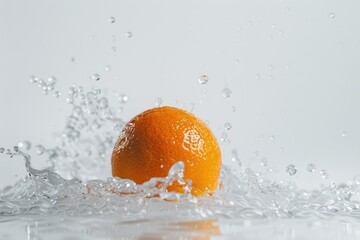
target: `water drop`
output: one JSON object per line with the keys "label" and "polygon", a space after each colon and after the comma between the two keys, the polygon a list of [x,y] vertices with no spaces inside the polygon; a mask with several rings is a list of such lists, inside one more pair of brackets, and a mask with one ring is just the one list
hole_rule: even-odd
{"label": "water drop", "polygon": [[32,83],[36,83],[38,80],[39,79],[35,76],[31,76],[29,80],[31,84]]}
{"label": "water drop", "polygon": [[163,102],[162,98],[158,97],[156,101],[156,105],[157,107],[161,107]]}
{"label": "water drop", "polygon": [[234,62],[236,63],[234,64],[239,64],[240,62],[239,58],[238,60],[237,58]]}
{"label": "water drop", "polygon": [[69,60],[71,60],[71,62],[75,62],[75,58],[73,57]]}
{"label": "water drop", "polygon": [[346,137],[347,136],[347,132],[342,132],[341,135],[342,137]]}
{"label": "water drop", "polygon": [[357,176],[354,176],[353,180],[355,184],[360,185],[360,175],[355,175]]}
{"label": "water drop", "polygon": [[261,166],[265,166],[263,167],[268,166],[268,163],[267,158],[264,158],[260,160],[262,161],[260,162]]}
{"label": "water drop", "polygon": [[316,170],[316,166],[314,164],[310,163],[309,165],[308,163],[307,170],[309,172],[314,172]]}
{"label": "water drop", "polygon": [[334,17],[335,19],[335,15],[332,11],[329,15],[329,17],[333,19]]}
{"label": "water drop", "polygon": [[55,91],[53,94],[54,97],[59,98],[61,95],[62,94],[58,91]]}
{"label": "water drop", "polygon": [[199,83],[202,84],[206,84],[208,81],[208,76],[206,75],[201,75],[198,80],[199,80]]}
{"label": "water drop", "polygon": [[125,37],[130,38],[133,36],[133,33],[129,31],[130,32],[126,32],[125,35]]}
{"label": "water drop", "polygon": [[37,145],[35,148],[36,152],[38,155],[42,155],[44,153],[45,149],[42,145]]}
{"label": "water drop", "polygon": [[67,103],[72,104],[74,102],[74,98],[72,97],[67,97],[66,99]]}
{"label": "water drop", "polygon": [[108,20],[110,23],[115,23],[116,20],[115,17],[109,17]]}
{"label": "water drop", "polygon": [[98,101],[99,103],[100,108],[105,109],[109,106],[107,98],[104,97],[102,98]]}
{"label": "water drop", "polygon": [[29,150],[31,148],[31,144],[30,142],[25,140],[26,141],[22,141],[17,144],[17,146],[25,150]]}
{"label": "water drop", "polygon": [[320,172],[320,174],[323,179],[327,179],[329,176],[326,170],[324,169],[323,168]]}
{"label": "water drop", "polygon": [[273,134],[271,137],[270,135],[270,140],[273,141],[275,140],[275,136]]}
{"label": "water drop", "polygon": [[118,100],[122,103],[126,103],[128,100],[128,96],[124,94],[121,94],[118,99],[120,99]]}
{"label": "water drop", "polygon": [[111,71],[111,67],[112,66],[109,65],[105,66],[105,70],[106,72],[110,72]]}
{"label": "water drop", "polygon": [[51,76],[50,77],[49,76],[47,80],[50,85],[55,85],[57,81],[55,77]]}
{"label": "water drop", "polygon": [[226,130],[230,130],[232,127],[231,123],[227,122],[224,124],[224,126]]}
{"label": "water drop", "polygon": [[100,79],[100,75],[98,74],[93,74],[91,77],[92,80],[99,81]]}
{"label": "water drop", "polygon": [[0,153],[2,153],[6,150],[5,149],[1,147],[0,149]]}
{"label": "water drop", "polygon": [[256,80],[257,79],[260,79],[261,75],[259,73],[255,75]]}
{"label": "water drop", "polygon": [[288,165],[286,169],[286,172],[291,176],[295,175],[297,171],[297,167],[296,169],[295,165],[291,164],[292,165]]}
{"label": "water drop", "polygon": [[222,92],[222,94],[225,98],[229,98],[230,97],[232,93],[231,89],[228,88],[224,88]]}
{"label": "water drop", "polygon": [[235,112],[236,111],[236,107],[233,106],[232,108],[232,112]]}

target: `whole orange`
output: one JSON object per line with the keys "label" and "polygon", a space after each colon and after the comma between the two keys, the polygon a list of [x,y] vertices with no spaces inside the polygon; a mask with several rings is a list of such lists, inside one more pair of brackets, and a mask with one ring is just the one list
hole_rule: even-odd
{"label": "whole orange", "polygon": [[[144,183],[154,177],[166,177],[173,164],[179,161],[183,161],[185,166],[184,178],[192,180],[192,194],[199,196],[214,193],[217,188],[221,165],[221,154],[219,146],[215,137],[206,124],[192,114],[184,110],[172,107],[165,106],[147,110],[136,116],[125,125],[114,147],[112,155],[112,175],[117,177],[129,179],[134,181],[138,184]],[[176,188],[175,191],[182,191]]]}

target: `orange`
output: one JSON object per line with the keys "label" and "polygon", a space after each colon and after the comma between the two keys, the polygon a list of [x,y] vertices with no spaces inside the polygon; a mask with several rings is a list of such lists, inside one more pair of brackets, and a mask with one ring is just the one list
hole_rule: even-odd
{"label": "orange", "polygon": [[[118,177],[132,180],[138,184],[142,184],[154,177],[166,177],[173,164],[179,161],[183,161],[185,166],[184,175],[185,180],[192,180],[192,193],[196,196],[202,196],[206,194],[213,194],[217,188],[221,165],[221,154],[219,146],[215,137],[206,124],[194,115],[184,110],[172,107],[165,106],[147,110],[136,116],[125,125],[114,147],[112,155],[112,175]],[[183,191],[179,186],[167,190]]]}

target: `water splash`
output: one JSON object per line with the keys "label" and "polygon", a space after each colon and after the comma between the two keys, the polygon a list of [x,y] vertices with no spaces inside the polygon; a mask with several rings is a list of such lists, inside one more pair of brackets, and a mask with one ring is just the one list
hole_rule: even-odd
{"label": "water splash", "polygon": [[[16,159],[21,157],[25,162],[27,175],[15,184],[0,190],[0,215],[47,214],[78,215],[106,214],[116,214],[123,219],[144,217],[148,218],[174,216],[185,219],[231,218],[244,219],[291,218],[315,217],[325,219],[336,217],[358,219],[360,215],[360,181],[358,176],[348,184],[333,184],[311,191],[299,190],[294,184],[278,182],[258,177],[252,169],[244,167],[235,148],[232,152],[232,162],[238,167],[234,168],[224,165],[221,171],[219,189],[214,196],[207,196],[198,198],[191,195],[191,181],[184,179],[184,165],[181,161],[176,163],[165,177],[153,178],[143,184],[137,185],[133,181],[109,176],[109,161],[114,142],[125,123],[122,116],[122,110],[129,98],[124,94],[112,93],[113,99],[97,88],[86,92],[81,86],[73,86],[69,89],[67,98],[71,108],[71,113],[66,119],[65,128],[56,136],[57,146],[53,148],[41,145],[35,147],[37,154],[48,159],[48,168],[41,170],[32,168],[30,155],[26,153],[26,144],[9,149],[0,148],[0,153]],[[166,188],[177,181],[183,188],[184,193],[170,192]],[[227,134],[222,134],[225,144],[229,139]],[[290,173],[294,173],[294,168],[290,167]],[[322,170],[322,177],[328,174]],[[262,165],[267,168],[267,163]]]}

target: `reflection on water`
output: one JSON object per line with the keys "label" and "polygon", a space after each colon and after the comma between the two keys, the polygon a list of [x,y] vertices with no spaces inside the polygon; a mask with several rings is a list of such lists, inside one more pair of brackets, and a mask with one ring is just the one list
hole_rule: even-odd
{"label": "reflection on water", "polygon": [[33,240],[48,239],[65,239],[69,240],[76,239],[127,239],[131,238],[142,239],[213,239],[221,238],[230,239],[282,239],[286,240],[305,239],[332,239],[347,240],[360,238],[360,223],[356,222],[352,222],[312,219],[292,219],[260,220],[252,221],[241,219],[210,219],[195,221],[177,221],[174,216],[173,219],[140,219],[128,221],[119,221],[116,216],[67,217],[51,216],[26,216],[22,217],[8,217],[1,219],[0,240],[23,239]]}

